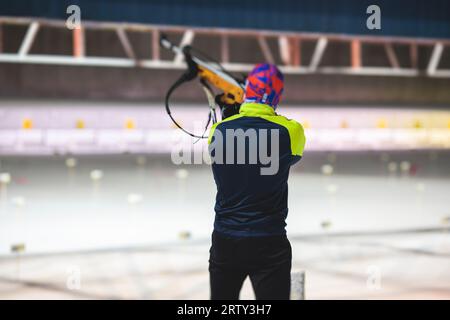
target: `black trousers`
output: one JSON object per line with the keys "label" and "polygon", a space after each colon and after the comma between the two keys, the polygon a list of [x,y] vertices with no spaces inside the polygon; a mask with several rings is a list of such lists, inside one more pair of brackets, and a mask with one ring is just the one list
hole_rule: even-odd
{"label": "black trousers", "polygon": [[237,300],[243,283],[247,276],[249,276],[254,290],[256,299],[260,300],[269,299],[288,300],[290,297],[290,277],[292,254],[290,243],[285,235],[281,236],[238,238],[227,237],[213,231],[212,238],[212,245],[210,251],[209,267],[211,296],[211,300]]}

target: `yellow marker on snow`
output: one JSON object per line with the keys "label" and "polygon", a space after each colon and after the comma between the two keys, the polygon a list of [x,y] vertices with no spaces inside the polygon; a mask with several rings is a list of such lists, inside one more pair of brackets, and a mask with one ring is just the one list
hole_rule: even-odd
{"label": "yellow marker on snow", "polygon": [[348,122],[344,120],[342,120],[340,124],[340,128],[344,129],[349,127]]}
{"label": "yellow marker on snow", "polygon": [[125,122],[125,129],[129,129],[130,130],[135,129],[136,125],[135,127],[135,123],[133,119],[127,119]]}
{"label": "yellow marker on snow", "polygon": [[379,128],[387,128],[388,126],[388,124],[386,120],[384,119],[379,119],[376,124],[376,127]]}
{"label": "yellow marker on snow", "polygon": [[308,121],[305,121],[301,122],[301,123],[304,129],[309,129],[310,127],[310,123]]}
{"label": "yellow marker on snow", "polygon": [[190,239],[191,237],[191,232],[184,230],[185,231],[180,231],[178,235],[180,239],[185,240]]}
{"label": "yellow marker on snow", "polygon": [[31,119],[27,118],[25,118],[24,120],[23,118],[22,124],[22,128],[28,130],[33,128],[33,121]]}
{"label": "yellow marker on snow", "polygon": [[85,128],[85,124],[84,120],[80,119],[77,119],[76,121],[76,125],[75,125],[77,129],[83,129]]}
{"label": "yellow marker on snow", "polygon": [[413,126],[415,129],[419,129],[423,128],[423,123],[419,120],[415,120],[413,124]]}

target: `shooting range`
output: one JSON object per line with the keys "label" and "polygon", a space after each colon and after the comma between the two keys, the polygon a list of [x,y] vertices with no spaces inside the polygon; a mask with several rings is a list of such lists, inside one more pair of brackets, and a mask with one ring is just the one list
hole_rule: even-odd
{"label": "shooting range", "polygon": [[[208,257],[213,226],[216,189],[209,162],[207,136],[214,119],[220,120],[220,111],[211,109],[217,89],[194,79],[178,87],[170,97],[170,119],[166,109],[166,93],[187,69],[185,46],[191,46],[194,62],[220,70],[221,79],[232,76],[242,80],[255,64],[265,62],[276,64],[285,76],[283,98],[276,112],[301,123],[307,139],[303,157],[290,171],[287,233],[293,249],[291,299],[450,299],[450,1],[373,1],[261,0],[254,4],[238,0],[196,1],[18,0],[0,2],[0,299],[209,299]],[[248,278],[241,292],[240,299],[255,299]],[[236,90],[245,83],[232,82]]]}

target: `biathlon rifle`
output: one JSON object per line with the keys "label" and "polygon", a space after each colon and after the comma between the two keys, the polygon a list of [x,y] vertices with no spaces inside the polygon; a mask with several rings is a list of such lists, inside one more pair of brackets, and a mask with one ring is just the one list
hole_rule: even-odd
{"label": "biathlon rifle", "polygon": [[[180,48],[168,40],[166,36],[162,35],[160,39],[160,45],[164,48],[169,50],[178,55],[183,55],[188,69],[181,76],[168,90],[165,97],[165,105],[166,111],[172,121],[179,129],[193,137],[199,138],[206,138],[205,133],[210,122],[217,123],[216,110],[216,102],[220,106],[226,105],[233,106],[239,105],[243,102],[244,96],[244,79],[240,80],[236,78],[227,71],[217,62],[210,58],[205,54],[194,48],[188,45]],[[171,113],[170,106],[170,98],[172,94],[179,86],[196,78],[200,79],[200,82],[207,97],[210,110],[205,128],[205,132],[201,135],[197,135],[183,128],[174,118]],[[216,101],[211,85],[223,93],[218,96]]]}

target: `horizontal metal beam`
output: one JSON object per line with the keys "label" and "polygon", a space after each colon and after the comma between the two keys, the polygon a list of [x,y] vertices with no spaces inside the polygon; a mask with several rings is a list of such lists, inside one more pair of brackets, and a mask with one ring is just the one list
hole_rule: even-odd
{"label": "horizontal metal beam", "polygon": [[[328,40],[339,41],[350,41],[357,38],[361,41],[371,43],[384,43],[388,42],[402,44],[409,44],[413,43],[425,45],[433,45],[437,42],[441,42],[444,44],[450,44],[450,39],[422,38],[418,38],[391,36],[346,35],[342,34],[302,32],[286,31],[257,30],[251,29],[215,28],[187,27],[188,26],[143,24],[137,23],[127,23],[107,22],[89,21],[83,20],[83,26],[89,29],[117,30],[118,26],[130,31],[145,32],[157,29],[164,32],[178,32],[182,33],[189,29],[199,34],[226,34],[231,36],[242,37],[261,35],[267,37],[274,37],[287,36],[297,38],[312,40],[316,40],[325,35]],[[27,25],[33,22],[38,22],[43,26],[65,27],[65,21],[61,20],[37,18],[28,18],[0,16],[0,23],[23,25]]]}
{"label": "horizontal metal beam", "polygon": [[430,77],[441,78],[450,78],[450,69],[440,69],[442,70],[435,71],[433,74],[429,75]]}
{"label": "horizontal metal beam", "polygon": [[94,57],[77,57],[57,55],[42,55],[32,54],[22,57],[17,54],[0,54],[0,62],[9,63],[24,63],[39,64],[62,65],[71,65],[92,66],[119,67],[134,67],[136,62],[130,59],[122,58]]}
{"label": "horizontal metal beam", "polygon": [[412,77],[417,76],[420,74],[418,70],[414,69],[406,69],[408,68],[399,69],[384,67],[369,67],[365,66],[365,67],[356,68],[346,67],[327,67],[319,68],[317,73],[331,74],[335,74],[337,73],[347,75],[359,75],[382,76],[399,76]]}
{"label": "horizontal metal beam", "polygon": [[[162,60],[160,56],[158,38],[159,34],[166,32],[176,32],[183,35],[181,45],[190,44],[197,33],[218,37],[221,41],[221,48],[222,64],[230,71],[250,71],[254,64],[243,64],[230,61],[228,38],[238,36],[252,36],[258,41],[265,57],[269,62],[274,60],[266,39],[272,37],[277,37],[282,59],[285,65],[280,67],[283,72],[293,74],[331,74],[354,75],[387,76],[403,76],[410,77],[423,75],[416,67],[417,53],[412,52],[412,68],[401,68],[397,57],[393,49],[392,44],[406,43],[416,50],[418,45],[435,45],[427,70],[427,75],[433,77],[450,78],[450,70],[437,69],[444,47],[450,40],[422,39],[391,37],[341,35],[294,32],[282,32],[259,30],[248,30],[205,28],[194,28],[122,23],[92,22],[84,21],[82,33],[74,35],[74,55],[28,54],[40,26],[49,26],[66,28],[63,20],[24,18],[0,17],[0,25],[15,24],[21,24],[29,26],[18,54],[0,53],[0,63],[24,63],[58,65],[100,66],[107,67],[136,67],[162,69],[184,69],[185,65],[182,60],[182,55],[176,55],[174,59]],[[120,41],[128,58],[84,56],[84,33],[90,29],[113,30],[117,32]],[[351,44],[351,66],[336,66],[320,67],[320,62],[329,41],[346,41]],[[361,44],[371,42],[383,45],[385,49],[392,67],[371,67],[362,65]],[[136,62],[136,55],[127,36],[127,31],[140,31],[145,32],[152,36],[152,55],[150,59]],[[300,66],[299,42],[304,39],[309,39],[317,41],[309,66]],[[297,55],[292,54],[291,49],[297,49]]]}
{"label": "horizontal metal beam", "polygon": [[[96,66],[103,67],[135,67],[135,61],[131,59],[123,58],[89,57],[78,57],[55,55],[40,55],[34,54],[21,57],[17,54],[0,54],[0,63],[22,63],[41,64],[64,65]],[[398,69],[378,67],[363,67],[356,69],[349,67],[322,67],[312,70],[308,67],[281,66],[279,70],[289,74],[310,74],[314,73],[331,74],[356,75],[391,76],[405,76],[410,77],[419,75],[419,71],[415,69],[408,69],[406,68]],[[142,60],[139,67],[147,68],[180,70],[186,68],[183,64],[172,62],[174,61],[154,60]],[[251,64],[227,63],[222,66],[231,71],[249,71],[255,66]],[[450,70],[439,70],[433,75],[436,77],[450,77]]]}

